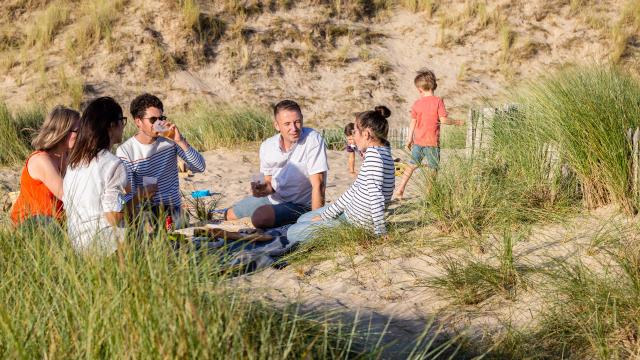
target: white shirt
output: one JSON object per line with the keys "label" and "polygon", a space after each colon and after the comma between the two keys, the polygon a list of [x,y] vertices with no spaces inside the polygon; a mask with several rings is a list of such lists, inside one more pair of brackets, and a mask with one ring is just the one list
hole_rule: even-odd
{"label": "white shirt", "polygon": [[281,147],[281,135],[277,134],[262,143],[260,149],[260,166],[262,174],[273,177],[271,183],[275,193],[269,196],[269,200],[274,204],[289,202],[311,206],[312,186],[308,176],[328,171],[328,167],[325,142],[320,133],[310,128],[303,128],[299,139],[287,153]]}
{"label": "white shirt", "polygon": [[93,251],[103,254],[113,253],[117,248],[118,241],[124,239],[124,229],[111,226],[105,218],[104,212],[121,212],[125,206],[123,198],[127,181],[127,175],[125,167],[118,157],[106,150],[102,150],[89,164],[73,168],[68,166],[63,182],[63,201],[67,218],[67,226],[70,239],[74,248],[79,251]]}

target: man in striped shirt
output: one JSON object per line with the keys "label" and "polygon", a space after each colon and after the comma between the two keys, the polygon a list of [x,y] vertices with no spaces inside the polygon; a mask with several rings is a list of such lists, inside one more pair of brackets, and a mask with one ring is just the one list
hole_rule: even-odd
{"label": "man in striped shirt", "polygon": [[[160,209],[171,215],[176,226],[185,225],[182,211],[177,162],[177,156],[183,159],[192,172],[203,172],[205,168],[205,160],[198,151],[191,147],[175,125],[168,122],[163,114],[163,104],[159,98],[150,94],[142,94],[131,102],[130,111],[138,130],[137,134],[118,147],[116,154],[124,163],[128,171],[129,181],[132,191],[127,196],[132,197],[143,184],[143,178],[154,178],[157,182],[157,190],[151,201],[152,208],[156,211]],[[162,138],[154,127],[154,123],[161,121],[167,130]]]}

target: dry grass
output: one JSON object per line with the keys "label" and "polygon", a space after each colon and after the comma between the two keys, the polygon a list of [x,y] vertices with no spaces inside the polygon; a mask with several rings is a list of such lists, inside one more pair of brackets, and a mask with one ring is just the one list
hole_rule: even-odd
{"label": "dry grass", "polygon": [[33,21],[26,29],[26,37],[25,44],[29,46],[48,47],[62,27],[69,22],[70,11],[69,4],[64,1],[60,0],[51,3],[43,10],[35,14]]}
{"label": "dry grass", "polygon": [[522,45],[517,47],[513,49],[512,56],[514,60],[528,60],[535,57],[541,52],[550,50],[549,44],[542,42],[540,42],[527,38]]}
{"label": "dry grass", "polygon": [[436,46],[445,49],[450,48],[452,40],[452,36],[447,33],[447,25],[450,23],[447,17],[441,15],[439,20],[440,24],[439,30],[436,42]]}
{"label": "dry grass", "polygon": [[69,76],[62,67],[58,72],[58,86],[55,90],[57,96],[62,95],[64,98],[63,103],[67,104],[73,108],[80,109],[84,94],[84,82],[81,76]]}
{"label": "dry grass", "polygon": [[18,51],[12,50],[4,50],[2,54],[3,55],[0,59],[0,71],[5,72],[9,71],[14,67],[20,63],[20,57]]}
{"label": "dry grass", "polygon": [[623,9],[619,20],[613,27],[611,31],[612,45],[612,53],[611,58],[614,63],[618,63],[632,54],[631,44],[639,41],[640,27],[640,2],[636,0],[628,0]]}
{"label": "dry grass", "polygon": [[151,49],[144,54],[145,67],[147,75],[153,78],[162,79],[169,75],[169,73],[178,69],[178,65],[174,57],[156,37],[150,42]]}
{"label": "dry grass", "polygon": [[92,46],[103,40],[110,41],[115,22],[119,19],[124,7],[128,2],[128,0],[89,0],[82,3],[80,10],[81,14],[80,18],[77,23],[72,39],[67,48],[77,54],[82,54]]}
{"label": "dry grass", "polygon": [[200,26],[200,22],[199,21],[201,10],[197,0],[178,0],[178,4],[180,8],[184,24],[186,29],[193,30],[199,30]]}
{"label": "dry grass", "polygon": [[436,12],[440,6],[440,0],[400,0],[399,2],[402,7],[406,8],[411,11],[416,12],[425,12],[428,18],[431,18]]}
{"label": "dry grass", "polygon": [[501,62],[505,63],[509,62],[511,50],[515,42],[516,38],[516,34],[508,23],[503,23],[500,28],[499,32],[501,48],[502,53],[501,54]]}

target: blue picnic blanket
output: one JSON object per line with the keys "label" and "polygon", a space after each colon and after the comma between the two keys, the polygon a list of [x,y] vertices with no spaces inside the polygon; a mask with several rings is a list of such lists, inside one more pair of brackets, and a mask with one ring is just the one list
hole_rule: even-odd
{"label": "blue picnic blanket", "polygon": [[208,253],[221,255],[224,266],[245,268],[245,272],[256,271],[270,266],[283,265],[277,262],[279,258],[293,251],[300,244],[292,242],[287,239],[286,232],[290,225],[286,225],[281,227],[266,230],[265,234],[273,236],[273,240],[260,242],[244,241],[225,242],[224,240],[213,241],[209,238],[203,237],[202,238],[196,237],[192,239],[193,245],[196,251],[204,251]]}

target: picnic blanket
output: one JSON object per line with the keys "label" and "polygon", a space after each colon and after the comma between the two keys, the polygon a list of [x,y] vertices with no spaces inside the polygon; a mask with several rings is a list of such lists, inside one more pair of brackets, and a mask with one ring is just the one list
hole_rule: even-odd
{"label": "picnic blanket", "polygon": [[[202,237],[194,236],[190,238],[190,241],[196,251],[214,255],[218,255],[223,263],[223,267],[242,269],[244,273],[254,271],[272,266],[279,267],[287,265],[277,261],[283,256],[293,251],[299,244],[288,240],[286,234],[290,225],[286,225],[281,227],[265,230],[264,234],[270,235],[274,238],[269,241],[247,241],[239,240],[231,242],[221,238],[216,240],[209,237]],[[235,231],[241,230],[234,224],[219,224],[215,226],[226,230]],[[189,231],[189,229],[185,229],[184,233]]]}

